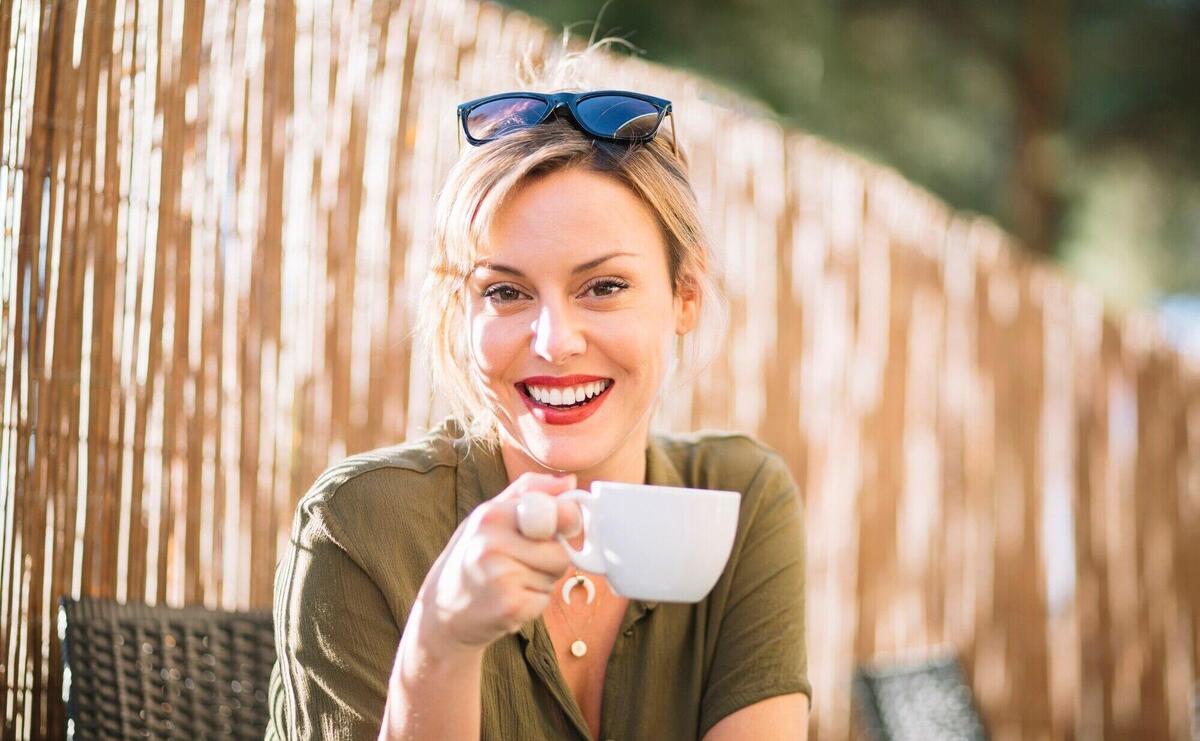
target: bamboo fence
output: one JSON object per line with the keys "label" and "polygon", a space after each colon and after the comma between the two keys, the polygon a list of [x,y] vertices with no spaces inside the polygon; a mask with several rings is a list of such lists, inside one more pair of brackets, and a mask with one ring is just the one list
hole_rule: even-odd
{"label": "bamboo fence", "polygon": [[[453,112],[456,102],[512,86],[516,59],[529,48],[540,55],[557,43],[555,33],[520,14],[462,0],[423,2],[8,0],[0,6],[4,108],[0,128],[0,372],[3,376],[0,440],[0,736],[62,736],[63,726],[55,605],[61,595],[231,608],[266,607],[297,499],[325,466],[350,453],[417,435],[443,414],[412,356],[409,336],[436,190],[459,150]],[[611,58],[595,77],[671,99],[724,274],[732,312],[726,351],[704,377],[671,397],[659,420],[663,428],[730,427],[754,433],[787,455],[803,491],[809,542],[809,671],[815,688],[814,739],[855,736],[848,685],[854,662],[948,645],[960,653],[993,738],[1187,738],[1200,643],[1200,374],[1168,350],[1148,316],[1110,317],[1095,294],[1027,255],[990,222],[954,212],[894,174],[778,124],[695,78],[638,61]]]}

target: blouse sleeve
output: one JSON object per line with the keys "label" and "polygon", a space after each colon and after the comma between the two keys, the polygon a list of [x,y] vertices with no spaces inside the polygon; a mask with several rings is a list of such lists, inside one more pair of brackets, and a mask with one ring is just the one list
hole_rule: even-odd
{"label": "blouse sleeve", "polygon": [[700,738],[724,717],[744,707],[775,696],[800,692],[811,698],[811,687],[807,678],[805,638],[805,578],[804,529],[801,504],[794,481],[784,460],[778,454],[769,454],[746,491],[749,521],[746,538],[734,567],[730,591],[721,620],[716,650],[703,696],[700,718]]}
{"label": "blouse sleeve", "polygon": [[375,739],[379,732],[391,668],[401,634],[380,588],[341,545],[329,523],[328,511],[319,506],[300,507],[291,540],[276,574],[274,613],[278,662],[273,684],[283,697],[273,698],[268,738],[307,739]]}

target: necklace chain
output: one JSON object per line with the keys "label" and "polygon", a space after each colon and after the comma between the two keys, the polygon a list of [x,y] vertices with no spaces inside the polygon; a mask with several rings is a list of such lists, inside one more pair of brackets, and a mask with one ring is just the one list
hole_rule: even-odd
{"label": "necklace chain", "polygon": [[[571,642],[570,650],[571,654],[578,658],[582,658],[587,652],[587,644],[582,638],[580,633],[576,630],[567,617],[565,608],[556,600],[554,600],[560,614],[569,631],[576,636],[575,640]],[[582,585],[587,578],[577,570],[570,579],[576,583],[568,588],[568,593],[576,587]],[[585,630],[589,627],[594,616],[594,610],[589,610],[588,620],[584,627]]]}

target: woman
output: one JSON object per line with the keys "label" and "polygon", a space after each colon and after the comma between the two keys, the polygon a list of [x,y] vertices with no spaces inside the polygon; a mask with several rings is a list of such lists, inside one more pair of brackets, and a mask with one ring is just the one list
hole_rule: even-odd
{"label": "woman", "polygon": [[[693,337],[702,313],[716,305],[706,243],[682,154],[660,126],[671,111],[668,101],[636,94],[496,96],[459,107],[465,135],[474,146],[457,162],[439,199],[434,264],[423,295],[420,333],[434,377],[451,400],[455,414],[421,440],[352,457],[324,474],[300,503],[290,548],[278,568],[275,602],[278,653],[271,733],[290,737],[695,739],[804,738],[810,689],[805,677],[802,526],[794,483],[782,458],[748,437],[733,434],[659,435],[648,429],[683,338]],[[553,530],[582,545],[577,507],[557,502],[548,529],[537,534],[522,518],[540,497],[589,486],[596,479],[742,491],[737,535],[727,567],[709,596],[696,605],[627,601],[609,589],[603,576],[574,571]]]}

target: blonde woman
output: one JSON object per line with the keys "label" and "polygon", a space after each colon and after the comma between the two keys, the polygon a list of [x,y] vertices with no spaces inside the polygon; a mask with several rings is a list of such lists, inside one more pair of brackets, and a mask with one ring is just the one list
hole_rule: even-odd
{"label": "blonde woman", "polygon": [[[794,482],[783,459],[752,439],[738,434],[665,435],[650,432],[650,420],[673,374],[677,349],[719,305],[710,270],[712,264],[683,155],[663,123],[673,114],[669,101],[627,90],[577,93],[509,93],[472,101],[459,107],[460,124],[471,145],[449,175],[438,202],[434,264],[423,294],[421,336],[434,377],[452,402],[454,414],[421,440],[352,457],[324,474],[300,503],[289,550],[278,569],[275,603],[278,652],[270,735],[299,738],[494,739],[793,739],[806,737],[809,688],[805,671],[803,530]],[[574,570],[555,532],[582,546],[576,505],[546,499],[597,480],[737,490],[743,493],[732,556],[712,592],[699,604],[650,603],[619,597],[599,575]],[[538,498],[553,505],[541,528],[524,519]]]}

